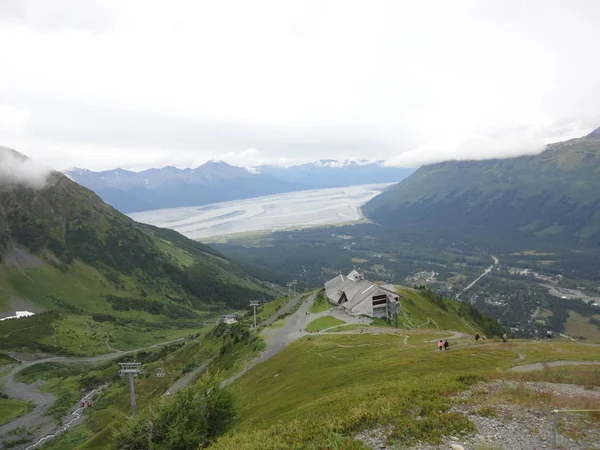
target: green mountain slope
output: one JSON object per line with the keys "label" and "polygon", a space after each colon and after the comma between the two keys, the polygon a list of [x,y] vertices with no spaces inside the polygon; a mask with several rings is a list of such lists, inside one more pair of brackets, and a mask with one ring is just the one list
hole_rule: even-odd
{"label": "green mountain slope", "polygon": [[375,222],[395,227],[407,227],[421,230],[426,233],[435,232],[461,237],[472,236],[498,242],[529,242],[533,240],[558,246],[596,248],[600,246],[600,128],[586,137],[549,145],[545,151],[538,155],[499,160],[445,162],[423,167],[393,188],[376,197],[364,206],[363,212]]}
{"label": "green mountain slope", "polygon": [[[272,289],[248,275],[233,263],[208,246],[190,240],[175,232],[139,224],[109,206],[93,193],[58,173],[51,172],[44,188],[36,189],[22,185],[0,183],[0,309],[1,317],[14,314],[17,310],[57,312],[48,316],[0,322],[0,340],[5,339],[9,348],[33,348],[55,350],[83,353],[107,352],[109,338],[118,349],[146,342],[149,338],[164,339],[180,335],[183,328],[200,328],[204,320],[222,310],[245,306],[249,298],[258,299],[272,296]],[[27,340],[28,333],[15,332],[14,327],[21,328],[37,321],[45,322],[38,327],[50,331]],[[2,329],[10,328],[11,340]],[[15,335],[23,339],[20,345],[15,339]]]}

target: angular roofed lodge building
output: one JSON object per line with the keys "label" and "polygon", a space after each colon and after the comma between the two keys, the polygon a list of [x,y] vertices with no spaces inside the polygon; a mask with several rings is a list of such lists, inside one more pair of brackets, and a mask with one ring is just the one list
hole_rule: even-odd
{"label": "angular roofed lodge building", "polygon": [[364,279],[364,274],[358,270],[354,270],[345,277],[341,274],[329,281],[325,283],[326,295],[330,302],[343,308],[345,312],[351,315],[364,315],[387,319],[391,319],[393,314],[399,311],[399,305],[400,297],[394,286],[390,284],[382,285],[376,284]]}

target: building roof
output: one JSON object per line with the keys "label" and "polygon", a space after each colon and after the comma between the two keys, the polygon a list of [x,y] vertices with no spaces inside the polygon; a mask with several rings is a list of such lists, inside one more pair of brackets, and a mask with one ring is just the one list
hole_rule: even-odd
{"label": "building roof", "polygon": [[[337,303],[338,303],[341,296],[345,293],[347,301],[344,305],[344,307],[351,310],[367,298],[371,298],[374,295],[389,295],[387,294],[398,295],[393,285],[378,285],[364,279],[359,272],[354,270],[346,277],[340,275],[325,283],[326,294],[328,298]],[[358,279],[355,274],[359,275]]]}

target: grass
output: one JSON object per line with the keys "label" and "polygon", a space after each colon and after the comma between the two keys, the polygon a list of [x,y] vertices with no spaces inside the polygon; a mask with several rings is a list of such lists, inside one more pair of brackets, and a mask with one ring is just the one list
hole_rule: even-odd
{"label": "grass", "polygon": [[266,319],[276,313],[281,307],[287,303],[289,297],[282,297],[277,299],[270,301],[258,308],[257,313],[257,322],[260,322]]}
{"label": "grass", "polygon": [[[220,342],[203,336],[188,340],[185,344],[175,343],[163,348],[156,348],[124,356],[118,359],[93,366],[80,364],[44,363],[26,368],[17,375],[18,380],[28,383],[40,379],[45,381],[42,390],[53,393],[58,399],[51,407],[47,414],[56,420],[69,411],[80,400],[82,387],[87,391],[96,386],[109,383],[100,398],[94,402],[94,407],[86,414],[87,418],[85,424],[78,426],[47,444],[50,449],[62,449],[78,448],[85,449],[106,449],[110,440],[113,427],[126,415],[130,415],[129,390],[127,380],[118,376],[117,360],[134,360],[143,362],[144,373],[136,381],[135,387],[138,405],[142,409],[151,399],[162,395],[171,384],[184,373],[200,365],[219,351]],[[239,364],[226,358],[222,363],[221,369],[231,366],[232,371],[239,370]],[[158,367],[166,368],[166,375],[162,378],[156,378],[155,373]],[[246,344],[241,343],[233,347],[233,351],[237,351]],[[240,355],[236,353],[236,358],[242,361]],[[247,353],[247,348],[241,353]]]}
{"label": "grass", "polygon": [[270,325],[270,328],[281,328],[285,325],[286,319],[285,317],[274,322]]}
{"label": "grass", "polygon": [[600,328],[597,326],[589,322],[589,318],[583,316],[573,311],[569,311],[569,316],[565,324],[565,330],[570,336],[578,338],[583,338],[590,341],[600,341]]}
{"label": "grass", "polygon": [[354,257],[350,260],[354,263],[365,263],[369,261],[366,259]]}
{"label": "grass", "polygon": [[[366,334],[308,336],[291,344],[282,352],[261,364],[234,383],[233,388],[238,392],[242,406],[241,419],[235,434],[219,439],[212,448],[223,450],[253,448],[254,443],[261,442],[265,449],[290,448],[365,448],[351,437],[357,432],[388,424],[392,426],[392,440],[404,447],[418,442],[441,443],[442,437],[473,431],[474,427],[466,416],[450,412],[450,408],[457,402],[452,396],[478,382],[490,379],[510,368],[519,353],[526,353],[525,363],[531,358],[552,357],[559,352],[562,359],[594,359],[597,349],[568,343],[554,344],[521,342],[510,345],[490,342],[485,346],[456,347],[449,352],[436,352],[428,339],[442,336],[434,330],[402,331],[410,338],[406,346],[403,336],[391,334],[370,335]],[[493,403],[479,402],[478,413],[491,418],[497,413]],[[529,396],[532,404],[540,399],[536,395]],[[517,397],[519,392],[501,394]],[[554,346],[562,350],[556,353]]]}
{"label": "grass", "polygon": [[328,300],[325,295],[324,289],[321,289],[318,293],[315,300],[311,306],[310,311],[311,313],[316,314],[327,310],[331,308],[332,304]]}
{"label": "grass", "polygon": [[548,362],[564,360],[567,361],[594,361],[598,359],[598,352],[597,348],[590,346],[580,345],[562,341],[545,342],[524,341],[514,341],[507,344],[502,344],[507,348],[516,351],[524,356],[524,359],[518,363],[519,365],[543,362]]}
{"label": "grass", "polygon": [[58,319],[58,315],[54,314],[43,314],[0,322],[0,345],[3,350],[13,350],[18,351],[31,349],[41,351],[55,352],[59,350],[57,347],[48,345],[43,343],[45,339],[53,335],[54,331],[54,323]]}
{"label": "grass", "polygon": [[0,365],[9,364],[13,364],[18,363],[18,361],[8,355],[1,353],[0,354]]}
{"label": "grass", "polygon": [[[121,275],[122,287],[118,288],[97,270],[84,264],[75,262],[65,272],[49,267],[27,270],[26,276],[15,267],[0,266],[0,284],[4,297],[16,296],[28,299],[43,309],[54,311],[58,313],[37,315],[32,317],[0,322],[0,347],[4,350],[37,351],[89,356],[112,352],[106,344],[106,334],[110,335],[111,347],[121,350],[127,350],[182,337],[197,332],[198,322],[210,320],[212,316],[206,311],[194,311],[200,316],[200,320],[169,319],[160,314],[154,315],[146,311],[128,310],[115,310],[107,300],[105,295],[113,295],[138,298],[142,295],[139,283],[135,278]],[[169,294],[180,298],[179,293],[157,283],[155,291],[148,288],[144,294],[149,301],[165,302]],[[95,321],[99,316],[112,317],[111,321]]]}
{"label": "grass", "polygon": [[586,365],[581,366],[569,366],[547,367],[540,371],[530,372],[524,372],[520,373],[516,372],[507,373],[504,378],[521,381],[539,381],[544,382],[574,384],[585,386],[592,388],[600,385],[600,365]]}
{"label": "grass", "polygon": [[417,327],[428,322],[428,318],[434,320],[428,327],[434,326],[434,322],[440,330],[447,330],[460,331],[469,334],[481,333],[481,331],[466,324],[459,315],[457,311],[458,304],[445,300],[446,310],[425,298],[422,293],[417,290],[398,285],[397,284],[396,289],[401,296],[401,312],[399,316],[399,326],[406,328]]}
{"label": "grass", "polygon": [[33,410],[34,406],[31,402],[26,401],[17,399],[9,399],[0,397],[0,425],[5,424],[23,415],[27,414]]}
{"label": "grass", "polygon": [[[493,391],[489,390],[484,384],[471,398],[479,405],[485,404],[480,410],[490,411],[497,405],[517,405],[523,408],[536,409],[548,413],[555,409],[561,410],[566,409],[600,409],[600,400],[594,397],[588,396],[579,396],[563,395],[542,390],[533,389],[524,383],[520,383],[515,385],[507,385]],[[600,414],[592,412],[589,416],[600,422]]]}
{"label": "grass", "polygon": [[342,325],[326,331],[328,333],[332,333],[362,329],[368,330],[369,327],[364,325],[358,324],[350,324],[346,325]]}
{"label": "grass", "polygon": [[306,331],[312,332],[316,332],[339,325],[344,324],[345,322],[332,316],[324,316],[314,320],[307,325]]}
{"label": "grass", "polygon": [[495,418],[499,416],[497,409],[491,406],[484,406],[477,411],[477,414],[483,417],[494,418]]}
{"label": "grass", "polygon": [[92,432],[85,424],[68,429],[70,430],[51,440],[43,446],[43,450],[57,450],[72,449],[76,448],[94,435]]}
{"label": "grass", "polygon": [[[330,440],[333,435],[347,436],[362,429],[389,423],[394,426],[393,438],[406,443],[426,439],[439,442],[442,435],[455,434],[473,429],[473,425],[466,419],[448,411],[452,403],[450,394],[466,388],[486,372],[499,366],[508,367],[513,354],[500,349],[491,354],[487,352],[470,357],[470,350],[457,350],[451,359],[436,353],[427,346],[417,348],[405,346],[402,338],[391,335],[324,335],[305,338],[288,346],[286,350],[258,366],[235,384],[243,403],[242,415],[238,434],[230,438],[223,438],[214,447],[219,449],[248,448],[252,439],[268,443],[264,448],[332,448]],[[360,448],[348,438],[343,448]]]}

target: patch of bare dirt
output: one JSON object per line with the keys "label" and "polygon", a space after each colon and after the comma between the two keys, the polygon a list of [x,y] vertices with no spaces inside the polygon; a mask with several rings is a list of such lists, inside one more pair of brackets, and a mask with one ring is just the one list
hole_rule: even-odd
{"label": "patch of bare dirt", "polygon": [[[551,398],[600,398],[600,390],[590,390],[578,385],[537,382],[522,382],[509,380],[480,384],[462,393],[456,397],[458,404],[451,410],[465,415],[477,426],[477,433],[458,436],[444,436],[443,443],[436,445],[422,443],[409,447],[401,445],[390,445],[387,440],[392,430],[388,427],[380,427],[362,432],[355,436],[373,450],[397,450],[402,449],[423,450],[447,450],[451,449],[464,450],[540,450],[553,448],[553,416],[551,408],[524,407],[509,400],[490,403],[486,401],[507,389],[519,389],[525,396],[532,392]],[[557,449],[580,450],[600,449],[600,423],[588,415],[581,413],[559,413],[558,424]]]}
{"label": "patch of bare dirt", "polygon": [[17,245],[9,245],[4,254],[2,259],[5,264],[17,267],[21,270],[33,268],[40,268],[45,266],[44,262],[36,256],[31,254],[25,249]]}

